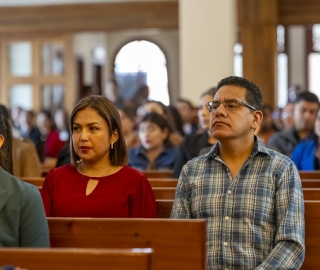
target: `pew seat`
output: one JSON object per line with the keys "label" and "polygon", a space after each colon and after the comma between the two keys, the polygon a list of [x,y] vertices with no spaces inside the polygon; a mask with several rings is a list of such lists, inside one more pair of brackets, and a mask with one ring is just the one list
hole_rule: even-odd
{"label": "pew seat", "polygon": [[152,249],[82,249],[48,248],[44,249],[36,248],[0,248],[0,266],[9,265],[13,265],[22,269],[35,270],[67,270],[74,269],[78,270],[97,269],[122,270],[152,270]]}
{"label": "pew seat", "polygon": [[153,248],[153,269],[156,270],[164,269],[169,270],[178,269],[191,270],[205,269],[206,259],[206,220],[183,220],[161,219],[112,219],[54,218],[47,218],[50,232],[50,241],[52,247],[77,248]]}

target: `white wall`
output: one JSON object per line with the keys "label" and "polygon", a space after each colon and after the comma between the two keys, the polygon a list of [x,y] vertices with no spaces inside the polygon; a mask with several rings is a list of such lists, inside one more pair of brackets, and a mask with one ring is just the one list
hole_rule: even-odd
{"label": "white wall", "polygon": [[236,1],[232,0],[201,0],[193,1],[187,0],[179,2],[180,46],[180,67],[181,71],[180,84],[181,87],[180,92],[181,96],[192,100],[198,102],[200,94],[209,88],[216,85],[219,80],[233,74],[233,48],[236,38],[236,15],[235,11],[236,5]]}

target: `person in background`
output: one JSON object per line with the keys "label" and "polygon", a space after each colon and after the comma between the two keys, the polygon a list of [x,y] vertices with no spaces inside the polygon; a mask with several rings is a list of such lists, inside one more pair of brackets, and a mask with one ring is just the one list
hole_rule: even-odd
{"label": "person in background", "polygon": [[163,170],[172,170],[176,159],[177,153],[177,148],[172,146],[169,140],[169,127],[168,123],[162,116],[155,112],[151,112],[151,113],[144,115],[140,121],[139,126],[139,137],[141,142],[141,146],[133,149],[129,150],[129,165],[140,170],[148,170],[152,169]]}
{"label": "person in background", "polygon": [[303,141],[298,144],[294,149],[292,155],[292,159],[299,170],[320,170],[320,110],[318,110],[314,128],[316,136],[314,140]]}
{"label": "person in background", "polygon": [[122,107],[118,107],[118,111],[120,116],[121,124],[124,137],[127,148],[128,149],[134,148],[140,145],[140,142],[139,137],[137,133],[134,129],[135,129],[135,117],[134,112],[127,107],[123,106]]}
{"label": "person in background", "polygon": [[145,175],[133,168],[127,166],[127,151],[124,139],[118,110],[110,100],[101,96],[91,95],[81,100],[73,109],[69,118],[69,130],[71,135],[70,148],[71,163],[51,170],[47,175],[44,181],[41,193],[46,213],[48,217],[127,218],[155,218],[157,214],[156,202],[150,185]]}
{"label": "person in background", "polygon": [[262,96],[259,88],[253,83],[242,77],[231,76],[221,80],[217,85],[216,93],[213,100],[208,103],[208,108],[211,112],[210,129],[212,136],[218,140],[209,153],[193,159],[183,167],[178,183],[171,215],[172,219],[207,219],[207,269],[300,269],[305,257],[304,231],[304,201],[300,177],[297,169],[292,160],[276,151],[267,148],[254,134],[263,119],[262,106]]}
{"label": "person in background", "polygon": [[165,118],[168,123],[169,127],[169,139],[171,144],[175,146],[179,146],[183,139],[183,137],[176,129],[173,119],[173,117],[170,112],[167,106],[166,106],[161,102],[160,101],[148,100],[143,105],[138,108],[137,113],[136,121],[137,125],[139,123],[141,118],[146,114],[151,112],[155,112],[162,116],[164,118]]}
{"label": "person in background", "polygon": [[270,138],[267,144],[268,147],[286,155],[286,156],[291,157],[293,150],[299,142],[307,140],[314,140],[316,136],[314,132],[314,125],[316,116],[319,106],[319,102],[318,98],[314,93],[308,92],[302,92],[297,96],[294,108],[294,126],[286,130],[274,133]]}
{"label": "person in background", "polygon": [[264,104],[262,108],[263,115],[263,119],[260,125],[255,132],[255,133],[264,144],[267,144],[270,138],[274,133],[278,131],[277,127],[276,126],[272,115],[273,113],[273,107],[269,105],[265,104]]}
{"label": "person in background", "polygon": [[41,139],[44,144],[45,155],[46,159],[47,157],[52,158],[56,158],[58,154],[58,152],[62,149],[65,144],[65,142],[60,140],[58,131],[55,128],[52,121],[51,114],[50,112],[46,110],[41,110],[37,116],[37,125],[40,131],[41,135]]}
{"label": "person in background", "polygon": [[0,247],[50,247],[48,226],[40,195],[37,187],[19,180],[19,179],[12,175],[12,140],[11,125],[7,119],[0,113],[0,195]]}
{"label": "person in background", "polygon": [[182,167],[190,160],[195,157],[197,157],[202,149],[206,152],[210,150],[217,140],[211,136],[209,127],[210,123],[210,113],[207,107],[207,103],[213,99],[215,88],[211,88],[206,91],[200,96],[198,112],[198,119],[202,132],[194,134],[187,135],[179,147],[178,151],[178,155],[175,164],[173,174],[173,178],[178,178],[180,174]]}
{"label": "person in background", "polygon": [[[41,177],[41,164],[35,147],[33,143],[30,139],[18,138],[12,137],[12,151],[13,171],[13,175],[17,177]],[[0,111],[4,117],[8,120],[8,121],[12,129],[12,122],[9,113],[7,109],[4,105],[0,104]]]}
{"label": "person in background", "polygon": [[41,140],[41,134],[39,130],[36,126],[34,122],[36,122],[34,120],[35,116],[33,111],[30,111],[22,110],[19,115],[19,121],[20,131],[19,129],[20,136],[18,137],[26,138],[30,139],[34,144],[36,148],[40,162],[44,161],[44,154],[43,144]]}
{"label": "person in background", "polygon": [[281,116],[281,121],[283,125],[283,129],[289,129],[293,127],[294,125],[294,109],[295,103],[291,102],[288,102],[284,108],[282,109]]}
{"label": "person in background", "polygon": [[177,99],[174,106],[176,107],[179,112],[180,115],[183,123],[183,130],[185,135],[194,134],[196,133],[198,129],[198,125],[195,123],[193,121],[195,117],[194,110],[193,106],[191,102],[185,99],[180,98],[178,99]]}
{"label": "person in background", "polygon": [[60,141],[67,142],[69,141],[69,137],[70,137],[67,125],[68,125],[67,120],[68,122],[68,114],[66,110],[62,108],[58,108],[55,113],[54,116],[54,123],[56,128],[59,133],[59,137]]}

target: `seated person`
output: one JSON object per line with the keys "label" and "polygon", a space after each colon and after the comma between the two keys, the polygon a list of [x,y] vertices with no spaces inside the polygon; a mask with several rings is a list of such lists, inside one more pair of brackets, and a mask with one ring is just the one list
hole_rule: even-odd
{"label": "seated person", "polygon": [[194,134],[197,132],[198,128],[197,124],[193,122],[193,120],[195,117],[195,115],[192,103],[188,100],[180,98],[175,102],[175,107],[177,108],[182,119],[183,125],[183,130],[185,135]]}
{"label": "seated person", "polygon": [[12,175],[12,138],[11,125],[7,119],[0,112],[0,194],[1,192],[0,201],[0,247],[50,247],[48,225],[38,189],[34,186],[24,182]]}
{"label": "seated person", "polygon": [[127,107],[123,106],[118,108],[118,111],[120,115],[122,129],[125,141],[128,150],[129,149],[134,148],[140,145],[140,142],[139,137],[136,131],[134,130],[135,126],[135,120],[134,122],[135,117],[134,113]]}
{"label": "seated person", "polygon": [[165,106],[162,102],[158,101],[151,100],[147,100],[143,105],[138,108],[137,113],[136,123],[139,123],[141,118],[146,114],[151,112],[155,112],[162,116],[164,118],[165,118],[168,123],[170,132],[169,139],[172,145],[177,146],[179,146],[183,139],[183,137],[177,130],[174,122],[173,117],[167,106]]}
{"label": "seated person", "polygon": [[[208,102],[213,100],[215,88],[211,88],[206,91],[200,96],[198,114],[199,124],[202,130],[200,133],[187,135],[179,147],[178,155],[175,164],[173,173],[173,177],[178,178],[183,167],[187,162],[193,158],[198,156],[200,153],[205,153],[210,150],[208,147],[212,147],[217,141],[210,133],[210,113],[207,106]],[[204,152],[201,152],[201,150],[207,148]]]}
{"label": "seated person", "polygon": [[153,218],[157,216],[156,201],[150,185],[145,175],[133,168],[127,166],[127,150],[122,132],[120,118],[117,108],[110,100],[101,96],[91,95],[81,100],[74,108],[69,119],[69,128],[71,132],[70,153],[71,163],[51,170],[45,178],[41,193],[47,217],[127,218]]}
{"label": "seated person", "polygon": [[314,129],[316,137],[314,140],[303,141],[298,144],[293,151],[292,158],[298,170],[320,170],[320,110],[318,110],[318,111],[315,123]]}
{"label": "seated person", "polygon": [[[20,137],[21,138],[17,138],[13,137],[12,140],[12,149],[13,171],[13,175],[17,177],[41,177],[41,167],[40,160],[37,153],[34,143],[29,139]],[[9,113],[8,109],[4,105],[0,104],[0,110],[4,117],[8,120],[12,129],[12,120]]]}
{"label": "seated person", "polygon": [[129,150],[129,165],[140,170],[153,169],[166,169],[171,170],[173,168],[177,153],[177,148],[172,146],[169,140],[169,129],[168,122],[160,115],[152,111],[151,113],[144,115],[140,121],[139,126],[139,135],[141,143],[139,147]]}

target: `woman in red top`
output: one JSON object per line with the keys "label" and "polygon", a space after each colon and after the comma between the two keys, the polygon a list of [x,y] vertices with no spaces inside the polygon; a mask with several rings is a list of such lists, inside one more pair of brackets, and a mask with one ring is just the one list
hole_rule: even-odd
{"label": "woman in red top", "polygon": [[126,146],[122,132],[119,114],[112,102],[105,97],[92,95],[85,98],[76,105],[69,118],[69,128],[71,136],[70,146],[71,164],[51,170],[46,177],[41,192],[47,217],[106,217],[119,218],[123,217],[150,218],[157,216],[156,204],[153,192],[147,179],[142,173],[126,165],[128,159]]}

